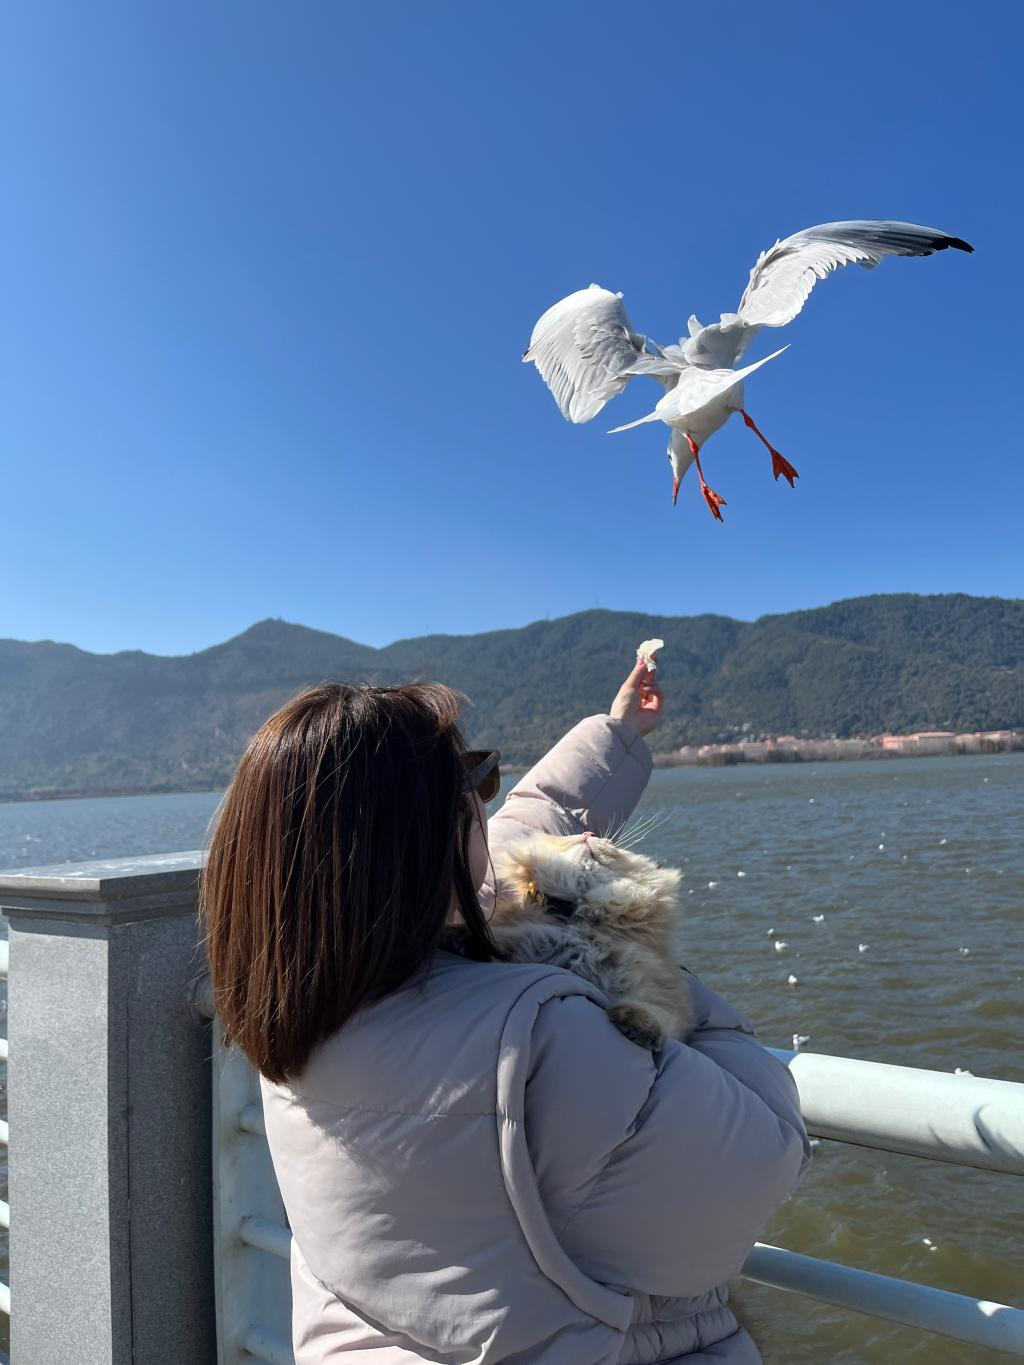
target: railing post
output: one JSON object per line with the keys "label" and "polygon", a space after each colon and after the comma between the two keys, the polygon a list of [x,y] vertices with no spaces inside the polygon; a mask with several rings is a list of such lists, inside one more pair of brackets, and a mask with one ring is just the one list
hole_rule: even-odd
{"label": "railing post", "polygon": [[210,1028],[191,1004],[191,988],[201,969],[195,922],[198,853],[22,870],[0,876],[0,906],[11,924],[8,995],[12,1330],[12,1358],[22,1365],[181,1365],[208,1365],[216,1360],[211,1221]]}

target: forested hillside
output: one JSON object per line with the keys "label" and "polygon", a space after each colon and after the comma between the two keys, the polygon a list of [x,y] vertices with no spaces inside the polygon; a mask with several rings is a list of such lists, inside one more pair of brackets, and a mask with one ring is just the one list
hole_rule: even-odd
{"label": "forested hillside", "polygon": [[439,679],[463,691],[470,700],[463,728],[476,744],[499,747],[512,763],[529,762],[581,715],[605,710],[643,637],[665,638],[661,670],[669,705],[654,747],[734,739],[738,734],[791,733],[824,736],[934,728],[969,729],[1024,726],[1024,601],[962,596],[887,595],[853,599],[815,610],[764,617],[751,624],[716,616],[676,617],[597,611],[474,636],[427,636],[377,649],[281,620],[266,620],[219,646],[185,657],[161,657],[135,652],[96,656],[66,644],[0,641],[0,796],[212,788],[224,785],[245,742],[264,717],[302,685],[325,679],[366,679],[389,683],[415,678]]}

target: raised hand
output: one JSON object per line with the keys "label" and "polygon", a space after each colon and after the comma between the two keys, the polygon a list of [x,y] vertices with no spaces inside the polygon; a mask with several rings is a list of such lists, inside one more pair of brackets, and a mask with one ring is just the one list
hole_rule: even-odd
{"label": "raised hand", "polygon": [[619,690],[610,707],[610,716],[626,721],[641,735],[647,735],[660,723],[663,707],[663,697],[654,672],[648,668],[642,660],[638,660],[634,668]]}

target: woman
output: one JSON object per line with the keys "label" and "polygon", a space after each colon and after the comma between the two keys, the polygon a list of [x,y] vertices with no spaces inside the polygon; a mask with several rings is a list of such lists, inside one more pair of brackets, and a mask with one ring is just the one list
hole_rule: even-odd
{"label": "woman", "polygon": [[[296,1365],[325,1365],[352,1351],[363,1362],[511,1362],[590,1365],[759,1361],[761,1357],[726,1305],[726,1289],[769,1216],[791,1193],[809,1153],[793,1083],[739,1014],[693,978],[699,1025],[686,1044],[671,1042],[656,1056],[626,1040],[608,1021],[599,991],[562,969],[497,961],[486,922],[488,850],[529,830],[606,832],[631,814],[652,767],[644,737],[658,722],[663,701],[651,675],[639,664],[605,715],[583,720],[520,781],[488,825],[483,804],[497,792],[497,755],[467,754],[456,724],[457,697],[441,686],[323,686],[304,692],[265,723],[243,756],[212,839],[203,895],[215,997],[226,1032],[261,1072],[268,1138],[292,1233],[293,1334]],[[471,959],[439,950],[443,927],[450,921],[465,924]]]}

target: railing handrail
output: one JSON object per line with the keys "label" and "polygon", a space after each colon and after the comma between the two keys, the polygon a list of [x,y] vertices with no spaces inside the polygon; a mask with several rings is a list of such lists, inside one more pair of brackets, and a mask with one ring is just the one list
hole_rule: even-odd
{"label": "railing handrail", "polygon": [[758,1243],[745,1261],[741,1273],[744,1278],[800,1294],[813,1299],[994,1350],[1024,1357],[1024,1309],[971,1297]]}
{"label": "railing handrail", "polygon": [[1024,1083],[950,1073],[816,1053],[768,1049],[788,1066],[797,1084],[805,1123],[811,1135],[849,1144],[1016,1175],[1024,1175]]}
{"label": "railing handrail", "polygon": [[[1024,1175],[1024,1083],[943,1072],[839,1056],[767,1047],[768,1051],[790,1068],[798,1087],[804,1120],[811,1136],[869,1148],[1009,1174]],[[196,985],[196,1007],[212,1018],[213,1003],[207,975]],[[253,1114],[250,1121],[261,1124],[261,1115]]]}
{"label": "railing handrail", "polygon": [[[808,1131],[825,1139],[1000,1172],[1024,1174],[1024,1084],[820,1054],[769,1049],[789,1067],[798,1086]],[[231,1344],[224,1365],[255,1357],[275,1363],[292,1360],[287,1334],[288,1285],[279,1260],[291,1244],[265,1141],[257,1078],[237,1052],[216,1047],[215,1084],[219,1117],[214,1126],[224,1167],[216,1207],[218,1255],[232,1263],[226,1280],[221,1270],[220,1306],[230,1305],[223,1341]],[[779,1248],[758,1245],[742,1271],[749,1278],[894,1321],[905,1322],[976,1344],[1024,1356],[1024,1309],[992,1303],[823,1261]],[[188,914],[201,856],[190,853],[113,863],[26,870],[0,876],[0,895],[11,908],[73,921],[130,923],[145,915]],[[195,1004],[205,1013],[213,1012],[208,982],[200,982]],[[0,1284],[0,1312],[10,1308],[6,1288]],[[7,945],[0,940],[0,974],[6,964]],[[6,1055],[6,1040],[0,1040],[0,1055]]]}
{"label": "railing handrail", "polygon": [[[815,1258],[758,1242],[740,1270],[743,1277],[835,1305],[940,1334],[964,1342],[1024,1356],[1024,1310]],[[285,1262],[290,1258],[291,1234],[286,1227],[255,1216],[242,1219],[238,1234],[241,1242]]]}
{"label": "railing handrail", "polygon": [[[975,1116],[980,1110],[999,1120],[999,1139],[990,1169],[1019,1173],[1010,1148],[1014,1122],[1024,1118],[1024,1084],[811,1054],[769,1049],[794,1071],[810,1130],[828,1138],[964,1164],[985,1165],[986,1151],[975,1148],[964,1123],[972,1117],[971,1134],[980,1132]],[[1024,1356],[1024,1309],[951,1293],[934,1287],[858,1269],[759,1243],[751,1252],[740,1273],[743,1277],[873,1316],[913,1326],[977,1346]],[[239,1248],[271,1260],[288,1261],[292,1236],[284,1223],[251,1209],[241,1210],[233,1233]],[[905,1107],[908,1094],[926,1094],[940,1113],[931,1115],[933,1148],[898,1116],[892,1118],[889,1087],[898,1083]],[[263,1324],[251,1321],[238,1340],[244,1352],[275,1365],[289,1361],[285,1343]],[[254,1089],[240,1097],[234,1114],[237,1133],[265,1140],[262,1106]],[[854,1132],[841,1121],[843,1111],[859,1112],[867,1116]],[[888,1115],[895,1131],[886,1132],[882,1125]],[[267,1149],[261,1140],[261,1164]],[[844,1097],[844,1105],[837,1106],[836,1095]]]}

